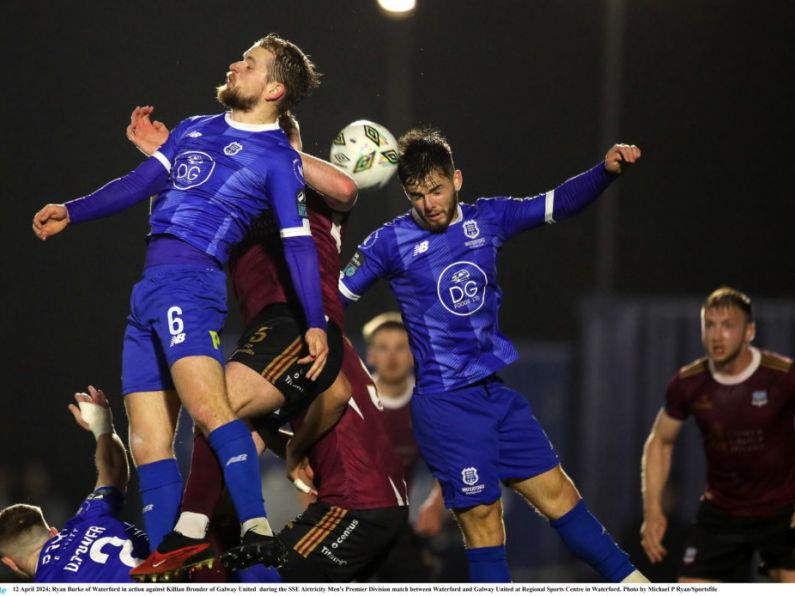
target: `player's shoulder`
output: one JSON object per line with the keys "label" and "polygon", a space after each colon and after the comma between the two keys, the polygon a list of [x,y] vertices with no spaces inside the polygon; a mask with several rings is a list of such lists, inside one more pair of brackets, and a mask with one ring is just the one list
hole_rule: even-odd
{"label": "player's shoulder", "polygon": [[709,361],[707,357],[702,357],[681,367],[677,372],[674,379],[681,381],[699,376],[697,375],[709,374]]}
{"label": "player's shoulder", "polygon": [[765,350],[760,350],[761,355],[760,366],[762,368],[768,369],[786,374],[792,370],[793,360],[786,356],[773,352]]}
{"label": "player's shoulder", "polygon": [[464,217],[468,219],[474,219],[486,222],[492,220],[499,222],[503,220],[507,211],[514,207],[516,202],[524,199],[522,199],[506,196],[494,196],[490,197],[480,197],[472,204],[462,203],[461,206]]}
{"label": "player's shoulder", "polygon": [[89,494],[79,507],[76,517],[85,517],[98,514],[109,513],[113,515],[117,514],[121,509],[124,499],[124,494],[119,488],[110,486],[96,487],[93,492]]}
{"label": "player's shoulder", "polygon": [[209,115],[195,115],[187,117],[178,124],[178,127],[194,129],[193,128],[206,126],[222,122],[223,120],[223,114],[211,114]]}

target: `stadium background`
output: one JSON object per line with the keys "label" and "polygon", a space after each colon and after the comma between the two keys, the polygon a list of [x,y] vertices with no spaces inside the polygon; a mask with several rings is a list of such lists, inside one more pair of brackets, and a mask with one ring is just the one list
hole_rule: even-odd
{"label": "stadium background", "polygon": [[[697,308],[702,295],[724,282],[747,290],[760,305],[760,345],[795,355],[792,249],[791,139],[794,135],[792,69],[795,56],[795,4],[787,0],[748,3],[702,0],[695,2],[596,0],[421,0],[412,18],[391,21],[369,0],[318,2],[307,0],[154,2],[138,1],[60,3],[38,0],[7,4],[0,28],[4,70],[2,187],[3,205],[3,377],[6,381],[1,427],[0,501],[27,496],[23,475],[42,464],[53,484],[38,491],[71,510],[93,482],[90,435],[76,430],[65,406],[74,391],[92,383],[118,395],[120,350],[130,288],[140,274],[147,225],[145,204],[107,220],[83,225],[43,244],[30,233],[30,218],[42,204],[74,198],[133,168],[141,158],[123,137],[132,106],[154,104],[157,117],[172,126],[186,115],[218,111],[213,92],[231,63],[259,36],[274,30],[309,51],[325,76],[321,88],[298,108],[306,150],[324,158],[336,130],[359,117],[379,121],[397,134],[414,123],[434,124],[447,133],[465,178],[462,199],[498,194],[522,196],[541,192],[598,161],[613,141],[631,141],[643,148],[643,162],[598,205],[572,221],[520,236],[504,249],[500,264],[503,327],[520,345],[523,359],[505,375],[526,393],[593,509],[629,550],[638,552],[640,446],[661,400],[665,381],[682,362],[699,355]],[[589,571],[562,555],[556,537],[529,510],[509,503],[509,554],[515,580],[593,579]],[[408,208],[395,180],[384,190],[362,196],[347,233],[343,261],[370,230]],[[678,447],[674,474],[678,523],[687,523],[702,483],[698,438],[691,432]],[[349,312],[348,331],[354,338],[367,318],[394,304],[383,284]],[[224,339],[232,341],[239,324],[233,314]],[[118,398],[115,403],[116,425],[124,430],[125,420]]]}

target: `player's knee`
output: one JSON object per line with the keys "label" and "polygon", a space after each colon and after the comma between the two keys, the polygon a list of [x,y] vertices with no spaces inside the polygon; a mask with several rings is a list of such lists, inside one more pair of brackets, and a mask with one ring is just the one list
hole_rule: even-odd
{"label": "player's knee", "polygon": [[455,509],[454,513],[464,536],[465,542],[468,548],[474,548],[488,546],[495,546],[504,543],[504,531],[501,502],[499,500],[493,503],[464,509]]}
{"label": "player's knee", "polygon": [[134,464],[140,466],[161,460],[175,457],[171,437],[157,437],[146,433],[136,432],[131,429],[129,435],[129,440],[130,450]]}

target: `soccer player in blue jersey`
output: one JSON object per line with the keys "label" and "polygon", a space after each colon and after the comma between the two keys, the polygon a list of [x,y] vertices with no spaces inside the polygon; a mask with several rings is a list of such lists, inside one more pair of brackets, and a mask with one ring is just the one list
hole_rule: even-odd
{"label": "soccer player in blue jersey", "polygon": [[411,402],[413,426],[420,453],[441,485],[446,506],[453,510],[464,536],[471,580],[481,582],[509,581],[501,503],[501,482],[512,488],[548,518],[570,550],[610,581],[646,581],[585,506],[571,479],[562,471],[558,457],[523,396],[505,386],[495,373],[518,357],[515,348],[499,330],[498,311],[502,296],[496,277],[496,257],[505,241],[524,230],[565,219],[594,201],[612,180],[640,158],[640,149],[631,145],[613,145],[601,163],[544,194],[520,199],[505,197],[481,198],[474,204],[462,204],[457,197],[464,178],[454,165],[450,146],[438,130],[414,129],[400,137],[398,174],[412,207],[410,212],[382,226],[366,238],[343,271],[339,289],[347,302],[356,301],[377,278],[387,279],[401,309],[415,361],[416,386]]}
{"label": "soccer player in blue jersey", "polygon": [[159,150],[132,172],[89,195],[64,204],[48,204],[34,216],[33,230],[42,241],[64,230],[66,226],[110,215],[155,194],[144,274],[133,290],[122,358],[122,385],[130,427],[131,450],[139,472],[144,518],[152,543],[157,545],[174,526],[179,507],[182,484],[172,446],[179,404],[185,406],[223,464],[224,476],[242,525],[242,542],[225,559],[247,563],[279,561],[284,547],[274,538],[265,513],[256,450],[247,426],[235,417],[226,392],[219,336],[226,314],[226,282],[223,270],[231,247],[242,239],[250,223],[265,210],[272,210],[280,229],[286,261],[306,320],[306,356],[301,360],[311,364],[307,377],[316,379],[324,366],[328,352],[317,259],[307,217],[301,161],[276,121],[319,84],[314,65],[297,46],[272,34],[256,42],[230,69],[226,83],[218,88],[217,97],[230,111],[219,115],[188,118],[179,124]]}
{"label": "soccer player in blue jersey", "polygon": [[98,473],[95,489],[80,506],[75,516],[59,531],[48,526],[39,507],[27,504],[12,505],[0,512],[0,554],[4,563],[21,576],[36,582],[101,583],[130,582],[129,571],[148,555],[149,547],[145,534],[130,524],[123,523],[119,517],[129,476],[128,462],[124,445],[114,430],[109,405],[103,392],[90,386],[88,394],[80,393],[75,395],[77,406],[70,404],[69,408],[79,426],[92,432],[96,439],[95,461]]}

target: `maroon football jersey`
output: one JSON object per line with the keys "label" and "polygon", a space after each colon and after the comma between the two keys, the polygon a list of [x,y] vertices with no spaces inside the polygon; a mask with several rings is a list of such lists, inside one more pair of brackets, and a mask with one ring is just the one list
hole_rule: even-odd
{"label": "maroon football jersey", "polygon": [[795,367],[789,358],[752,348],[753,361],[747,370],[735,376],[722,375],[713,371],[707,358],[703,358],[681,369],[668,384],[665,410],[668,415],[679,421],[692,414],[702,434],[707,464],[707,486],[704,497],[727,512],[742,516],[764,516],[776,513],[795,504]]}
{"label": "maroon football jersey", "polygon": [[[342,369],[352,387],[352,395],[345,413],[335,427],[312,447],[309,458],[310,464],[314,472],[314,483],[320,493],[317,500],[346,509],[370,509],[408,505],[408,489],[403,476],[401,463],[394,451],[384,427],[384,419],[373,381],[347,337],[344,342],[344,356]],[[300,427],[300,421],[293,421],[294,427]]]}
{"label": "maroon football jersey", "polygon": [[[237,297],[244,322],[248,323],[264,308],[276,303],[300,304],[292,286],[279,233],[271,212],[266,212],[253,225],[246,237],[234,250],[229,265],[233,288]],[[341,328],[343,327],[343,308],[338,296],[338,286],[343,228],[349,214],[334,211],[327,206],[321,195],[307,187],[306,191],[308,214],[312,236],[318,253],[324,308],[325,314]]]}
{"label": "maroon football jersey", "polygon": [[[387,398],[382,397],[384,421],[390,442],[401,462],[404,476],[410,488],[413,478],[414,469],[419,457],[419,451],[413,433],[410,408],[410,399],[399,398],[394,404]],[[412,393],[405,397],[410,398]]]}

